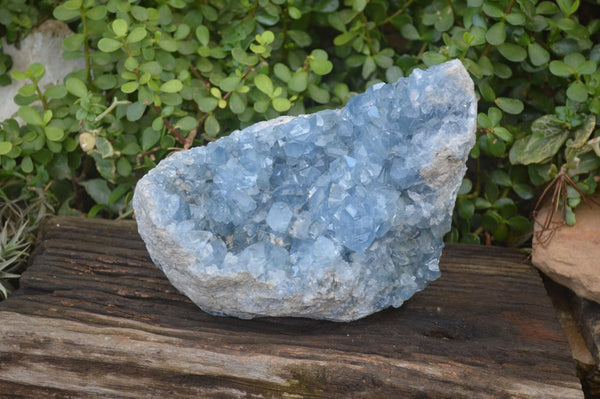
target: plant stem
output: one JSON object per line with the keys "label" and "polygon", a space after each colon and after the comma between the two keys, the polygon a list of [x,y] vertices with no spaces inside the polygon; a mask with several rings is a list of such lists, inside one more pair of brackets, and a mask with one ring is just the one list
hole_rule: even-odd
{"label": "plant stem", "polygon": [[368,26],[368,21],[363,11],[362,13],[361,11],[360,16],[363,26],[364,29],[366,42],[369,49],[370,54],[368,55],[372,56],[375,55],[375,51],[370,33],[370,30]]}
{"label": "plant stem", "polygon": [[115,96],[110,106],[95,118],[93,122],[96,123],[100,122],[101,120],[119,105],[122,105],[131,104],[131,101],[125,100],[118,100]]}
{"label": "plant stem", "polygon": [[415,0],[408,0],[401,8],[389,16],[379,23],[378,22],[377,27],[384,25],[388,23],[397,16],[403,13],[414,1]]}
{"label": "plant stem", "polygon": [[88,88],[92,86],[92,81],[91,66],[89,46],[88,37],[88,33],[87,20],[85,16],[85,9],[84,2],[82,2],[81,9],[81,16],[82,24],[84,39],[84,57],[86,65],[86,75]]}
{"label": "plant stem", "polygon": [[158,115],[161,116],[164,123],[167,129],[181,144],[186,145],[186,140],[174,127],[169,121],[166,117],[162,117],[162,112],[161,111],[160,107],[157,106],[153,104],[153,106]]}
{"label": "plant stem", "polygon": [[34,81],[35,87],[36,87],[36,91],[42,103],[44,110],[48,110],[48,104],[46,99],[37,82],[38,81]]}

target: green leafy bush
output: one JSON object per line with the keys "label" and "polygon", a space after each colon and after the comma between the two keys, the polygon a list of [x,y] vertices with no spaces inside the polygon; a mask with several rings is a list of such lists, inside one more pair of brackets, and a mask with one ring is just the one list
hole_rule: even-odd
{"label": "green leafy bush", "polygon": [[[113,217],[129,215],[131,191],[139,177],[171,152],[206,143],[239,128],[283,114],[293,115],[342,106],[352,95],[379,81],[394,81],[414,70],[456,58],[461,59],[475,81],[479,100],[477,140],[458,199],[449,241],[521,244],[525,242],[532,227],[529,218],[535,199],[552,179],[569,177],[568,197],[563,202],[569,222],[573,222],[571,208],[596,188],[600,166],[600,140],[595,130],[600,105],[599,36],[599,7],[595,2],[517,0],[409,1],[359,0],[227,0],[185,1],[67,0],[53,9],[53,17],[68,23],[76,33],[63,41],[66,58],[83,57],[87,68],[68,75],[63,85],[42,89],[37,83],[45,72],[43,65],[33,64],[25,71],[11,71],[12,78],[26,82],[16,98],[23,127],[12,119],[3,122],[0,132],[0,181],[21,180],[20,191],[33,187],[44,191],[61,213],[83,213]],[[0,20],[9,33],[14,30],[14,21]],[[9,194],[17,195],[14,183]]]}

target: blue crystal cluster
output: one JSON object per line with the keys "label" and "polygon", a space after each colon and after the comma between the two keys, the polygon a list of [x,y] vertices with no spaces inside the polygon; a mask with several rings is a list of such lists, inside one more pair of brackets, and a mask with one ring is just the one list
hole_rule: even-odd
{"label": "blue crystal cluster", "polygon": [[419,70],[393,84],[377,84],[349,101],[344,108],[259,123],[201,147],[172,154],[139,182],[133,199],[140,233],[155,263],[163,270],[173,284],[209,313],[247,318],[262,316],[300,316],[341,321],[356,319],[390,306],[398,306],[439,275],[438,261],[443,247],[442,237],[449,229],[456,194],[465,171],[465,161],[475,139],[476,100],[470,78],[460,62],[452,61],[425,71]]}

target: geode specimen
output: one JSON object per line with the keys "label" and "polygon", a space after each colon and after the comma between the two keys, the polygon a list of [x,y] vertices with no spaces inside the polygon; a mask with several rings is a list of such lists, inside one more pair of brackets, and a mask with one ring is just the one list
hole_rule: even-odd
{"label": "geode specimen", "polygon": [[465,162],[475,141],[476,99],[471,78],[458,60],[417,71],[393,84],[377,84],[350,100],[344,108],[261,122],[204,146],[172,154],[137,183],[133,204],[140,234],[153,260],[174,285],[201,308],[214,315],[233,315],[244,319],[262,316],[292,316],[341,321],[355,320],[385,308],[399,305],[440,275],[438,263],[443,245],[442,237],[449,230],[455,198],[466,169]]}

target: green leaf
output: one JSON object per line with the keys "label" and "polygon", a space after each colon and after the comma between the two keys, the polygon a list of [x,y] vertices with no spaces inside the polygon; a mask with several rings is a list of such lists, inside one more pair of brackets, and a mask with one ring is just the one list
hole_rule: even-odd
{"label": "green leaf", "polygon": [[510,179],[507,173],[504,171],[500,169],[495,169],[497,170],[493,170],[490,174],[490,177],[494,183],[495,183],[500,186],[506,187],[510,187],[512,184]]}
{"label": "green leaf", "polygon": [[297,70],[294,74],[288,83],[288,87],[292,90],[299,93],[305,91],[307,87],[308,81],[308,76],[307,72],[302,70]]}
{"label": "green leaf", "polygon": [[493,25],[489,28],[486,34],[486,39],[489,44],[497,46],[505,42],[506,36],[506,27],[504,22],[500,21]]}
{"label": "green leaf", "polygon": [[565,209],[565,223],[570,226],[573,226],[576,222],[576,217],[574,212],[573,211],[571,206],[566,206]]}
{"label": "green leaf", "polygon": [[208,136],[213,137],[217,136],[220,130],[220,126],[218,121],[213,115],[209,115],[206,119],[204,125],[205,131]]}
{"label": "green leaf", "polygon": [[368,0],[353,0],[352,3],[352,7],[354,11],[358,12],[362,12],[365,8],[367,4]]}
{"label": "green leaf", "polygon": [[229,76],[219,82],[219,86],[223,91],[228,92],[235,90],[239,85],[240,83],[240,77],[236,76]]}
{"label": "green leaf", "polygon": [[313,8],[314,11],[318,13],[329,13],[337,10],[339,6],[339,0],[318,0],[320,1],[314,3]]}
{"label": "green leaf", "polygon": [[46,71],[44,65],[40,63],[36,62],[34,62],[27,68],[26,72],[27,76],[33,80],[38,81],[45,75]]}
{"label": "green leaf", "polygon": [[540,66],[546,64],[550,59],[550,53],[539,44],[535,42],[533,42],[528,45],[528,52],[529,58],[531,62],[534,66]]}
{"label": "green leaf", "polygon": [[62,45],[65,50],[70,51],[76,51],[81,49],[84,43],[85,37],[82,33],[78,33],[67,37],[63,40]]}
{"label": "green leaf", "polygon": [[32,125],[42,126],[44,124],[42,118],[38,112],[34,108],[25,105],[18,108],[17,115],[25,122]]}
{"label": "green leaf", "polygon": [[349,31],[343,33],[339,35],[334,38],[334,45],[337,46],[342,46],[346,44],[352,40],[358,35],[355,31]]}
{"label": "green leaf", "polygon": [[572,75],[575,71],[574,69],[570,67],[562,61],[554,60],[555,61],[551,61],[549,65],[549,69],[552,74],[556,76],[563,77],[568,77]]}
{"label": "green leaf", "polygon": [[141,118],[144,113],[146,109],[146,105],[139,102],[135,102],[133,103],[128,105],[127,107],[126,114],[127,120],[133,122],[133,121],[137,121]]}
{"label": "green leaf", "polygon": [[36,94],[37,88],[35,84],[27,84],[18,89],[18,93],[22,96],[26,97],[33,96]]}
{"label": "green leaf", "polygon": [[63,3],[63,6],[68,9],[73,10],[78,10],[81,8],[82,4],[82,0],[68,0]]}
{"label": "green leaf", "polygon": [[257,88],[264,93],[270,96],[273,95],[274,88],[271,80],[267,75],[263,74],[259,74],[254,78],[254,82]]}
{"label": "green leaf", "polygon": [[522,183],[515,183],[512,187],[514,192],[521,198],[525,200],[528,200],[533,198],[535,194],[533,189],[530,185]]}
{"label": "green leaf", "polygon": [[504,141],[492,134],[486,134],[486,141],[487,149],[489,153],[496,157],[500,157],[504,156],[506,149],[506,145]]}
{"label": "green leaf", "polygon": [[328,60],[316,59],[311,59],[310,62],[311,70],[317,74],[320,75],[325,75],[329,73],[330,73],[333,68],[333,64]]}
{"label": "green leaf", "polygon": [[587,89],[584,83],[580,81],[573,81],[569,86],[566,92],[568,98],[574,101],[579,102],[585,102],[588,98],[588,94]]}
{"label": "green leaf", "polygon": [[497,47],[498,51],[508,60],[514,62],[521,62],[527,58],[527,51],[522,47],[516,44],[510,43],[503,43]]}
{"label": "green leaf", "polygon": [[287,83],[291,78],[292,77],[290,69],[284,64],[282,63],[278,63],[274,65],[273,71],[276,77],[283,81]]}
{"label": "green leaf", "polygon": [[186,116],[180,119],[179,119],[175,125],[177,127],[185,131],[190,131],[197,127],[198,126],[198,122],[195,117],[187,116]]}
{"label": "green leaf", "polygon": [[524,106],[523,102],[517,99],[510,98],[506,97],[498,97],[495,101],[496,105],[505,112],[511,114],[516,115],[520,114],[523,110]]}
{"label": "green leaf", "polygon": [[493,128],[494,135],[500,138],[504,141],[508,143],[512,142],[513,141],[513,137],[511,133],[505,128],[497,126]]}
{"label": "green leaf", "polygon": [[524,25],[526,23],[526,19],[525,15],[520,12],[516,11],[512,12],[506,16],[506,21],[510,24],[516,26]]}
{"label": "green leaf", "polygon": [[586,58],[580,53],[575,52],[573,53],[567,54],[564,58],[564,63],[570,67],[575,70],[577,68],[586,61]]}
{"label": "green leaf", "polygon": [[496,231],[501,224],[503,219],[496,211],[489,210],[482,216],[482,226],[486,231],[491,232]]}
{"label": "green leaf", "polygon": [[267,45],[272,43],[273,42],[275,37],[272,31],[266,30],[260,36],[260,43],[263,44]]}
{"label": "green leaf", "polygon": [[178,47],[177,42],[173,39],[172,38],[167,36],[163,36],[158,41],[158,46],[164,50],[168,52],[173,52],[177,51]]}
{"label": "green leaf", "polygon": [[242,96],[236,92],[233,92],[230,97],[229,100],[229,106],[231,110],[234,114],[239,114],[243,113],[246,109],[246,103]]}
{"label": "green leaf", "polygon": [[130,184],[120,184],[113,190],[112,190],[107,203],[108,205],[112,205],[112,204],[117,202],[120,199],[132,188]]}
{"label": "green leaf", "polygon": [[48,124],[52,119],[53,113],[51,110],[48,110],[44,111],[42,119],[43,120],[43,124],[44,126]]}
{"label": "green leaf", "polygon": [[203,25],[199,25],[196,29],[195,31],[196,37],[201,45],[206,46],[209,44],[210,38],[210,34],[208,28],[207,28]]}
{"label": "green leaf", "polygon": [[373,57],[376,64],[380,67],[385,69],[389,68],[394,65],[393,64],[393,58],[382,52],[375,54]]}
{"label": "green leaf", "polygon": [[425,65],[430,66],[437,65],[447,61],[447,57],[446,56],[435,51],[426,51],[423,55],[422,59],[425,64]]}
{"label": "green leaf", "polygon": [[586,116],[584,123],[573,132],[573,140],[569,140],[566,145],[571,148],[580,148],[584,146],[589,138],[593,132],[595,128],[596,122],[596,116],[592,114]]}
{"label": "green leaf", "polygon": [[288,32],[288,36],[300,47],[304,48],[310,46],[312,42],[312,40],[309,34],[303,31],[297,30],[289,30]]}
{"label": "green leaf", "polygon": [[401,34],[405,39],[410,40],[420,40],[421,36],[417,29],[413,24],[408,23],[403,25],[400,31]]}
{"label": "green leaf", "polygon": [[326,90],[314,84],[309,84],[308,87],[308,92],[311,98],[316,102],[322,104],[326,104],[330,101],[330,96],[329,91]]}
{"label": "green leaf", "polygon": [[257,56],[248,54],[244,50],[239,47],[235,47],[237,48],[232,49],[231,53],[233,58],[238,62],[249,66],[252,66],[258,63],[259,59]]}
{"label": "green leaf", "polygon": [[465,195],[469,193],[472,189],[472,181],[467,178],[463,178],[461,185],[458,192],[458,195]]}
{"label": "green leaf", "polygon": [[386,81],[389,83],[393,83],[397,81],[400,78],[404,76],[403,73],[402,69],[400,67],[393,65],[395,66],[392,66],[386,70]]}
{"label": "green leaf", "polygon": [[217,99],[213,97],[203,97],[196,101],[200,110],[206,113],[213,111],[217,106],[218,104],[218,99]]}
{"label": "green leaf", "polygon": [[522,164],[526,165],[535,163],[539,164],[544,163],[552,158],[559,150],[570,135],[570,131],[566,129],[563,123],[559,122],[551,115],[545,115],[533,121],[531,128],[532,134],[516,140],[511,149],[509,155],[510,162],[514,164]]}
{"label": "green leaf", "polygon": [[150,127],[147,127],[142,133],[142,150],[145,151],[151,148],[157,143],[160,138],[161,134],[159,131],[157,131]]}
{"label": "green leaf", "polygon": [[147,36],[147,32],[145,28],[146,27],[136,27],[131,31],[127,37],[126,41],[131,44],[136,43],[141,41]]}
{"label": "green leaf", "polygon": [[113,31],[117,37],[123,37],[127,34],[128,28],[128,24],[126,23],[128,22],[123,19],[115,19],[112,23],[112,27]]}
{"label": "green leaf", "polygon": [[13,146],[11,142],[5,141],[0,141],[0,155],[5,155],[9,153],[12,150]]}
{"label": "green leaf", "polygon": [[488,57],[484,56],[481,56],[477,62],[477,65],[479,65],[479,69],[481,69],[481,73],[485,76],[490,76],[494,74],[494,66]]}
{"label": "green leaf", "polygon": [[583,62],[576,67],[576,72],[581,75],[586,75],[593,74],[597,69],[597,64],[595,60],[588,60]]}
{"label": "green leaf", "polygon": [[107,13],[107,7],[104,5],[99,5],[90,9],[85,12],[85,17],[94,21],[98,21],[104,19]]}
{"label": "green leaf", "polygon": [[274,109],[278,112],[284,112],[290,109],[292,104],[291,103],[287,98],[279,97],[272,99],[272,104]]}
{"label": "green leaf", "polygon": [[25,81],[29,79],[27,75],[23,72],[18,70],[11,70],[10,74],[13,79],[21,81]]}
{"label": "green leaf", "polygon": [[256,101],[253,106],[254,110],[257,112],[262,114],[266,112],[269,108],[269,101],[263,100],[259,101]]}
{"label": "green leaf", "polygon": [[483,113],[479,113],[477,117],[478,125],[480,128],[487,129],[491,129],[493,126],[488,116],[487,115]]}
{"label": "green leaf", "polygon": [[146,72],[156,76],[156,75],[160,75],[163,71],[163,70],[161,66],[158,62],[155,61],[152,61],[141,64],[140,69],[142,72]]}
{"label": "green leaf", "polygon": [[130,81],[125,83],[121,86],[121,90],[122,92],[127,94],[132,93],[139,88],[139,83],[136,81]]}
{"label": "green leaf", "polygon": [[167,93],[176,93],[182,90],[183,86],[183,84],[180,80],[176,79],[172,79],[160,85],[160,91]]}
{"label": "green leaf", "polygon": [[96,148],[100,151],[102,159],[103,158],[108,158],[113,156],[114,154],[114,150],[112,145],[106,138],[102,137],[97,137],[96,140]]}
{"label": "green leaf", "polygon": [[120,41],[110,38],[101,38],[98,43],[98,47],[102,52],[109,53],[113,52],[121,48],[123,45]]}
{"label": "green leaf", "polygon": [[58,85],[49,88],[44,92],[44,96],[48,99],[58,99],[63,98],[67,95],[67,91],[64,85]]}
{"label": "green leaf", "polygon": [[64,130],[58,127],[54,126],[47,126],[43,128],[47,139],[51,141],[59,141],[63,139],[64,135]]}
{"label": "green leaf", "polygon": [[459,217],[463,219],[469,220],[474,215],[475,207],[472,201],[460,198],[456,200],[456,207]]}
{"label": "green leaf", "polygon": [[34,165],[31,157],[29,156],[24,156],[22,160],[20,165],[21,169],[24,173],[31,173],[34,169]]}
{"label": "green leaf", "polygon": [[496,95],[494,91],[489,83],[485,81],[480,81],[477,85],[477,86],[482,97],[487,101],[491,102],[495,101],[496,97]]}
{"label": "green leaf", "polygon": [[297,20],[301,18],[302,16],[302,15],[301,11],[297,8],[293,6],[290,6],[288,9],[288,13],[291,18]]}
{"label": "green leaf", "polygon": [[98,178],[96,179],[92,179],[85,181],[79,183],[93,200],[97,204],[103,204],[107,206],[111,191],[106,180]]}
{"label": "green leaf", "polygon": [[483,4],[483,11],[489,16],[495,18],[500,18],[504,17],[504,11],[503,9],[498,3],[489,1],[484,1]]}
{"label": "green leaf", "polygon": [[69,2],[67,2],[62,5],[60,5],[54,9],[53,14],[54,17],[59,20],[63,21],[67,21],[80,16],[80,10],[78,9],[70,9],[64,6]]}
{"label": "green leaf", "polygon": [[133,169],[130,162],[124,157],[120,157],[116,164],[116,169],[118,174],[124,177],[130,176]]}
{"label": "green leaf", "polygon": [[363,65],[361,74],[363,78],[364,79],[368,79],[371,75],[376,69],[376,65],[374,60],[372,56],[367,56]]}

